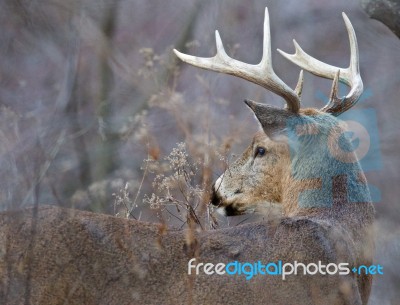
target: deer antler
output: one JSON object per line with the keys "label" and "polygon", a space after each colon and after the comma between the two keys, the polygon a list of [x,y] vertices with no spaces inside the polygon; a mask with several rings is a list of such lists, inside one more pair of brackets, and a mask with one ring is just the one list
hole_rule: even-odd
{"label": "deer antler", "polygon": [[[344,112],[352,107],[357,102],[363,91],[363,83],[360,75],[359,64],[359,57],[357,41],[353,26],[345,13],[342,13],[349,37],[351,54],[350,63],[349,67],[345,69],[326,64],[305,53],[294,39],[295,53],[293,54],[288,54],[278,49],[279,52],[290,61],[315,75],[334,80],[328,104],[321,109],[322,111],[330,113],[336,116]],[[338,81],[345,84],[351,88],[349,93],[343,97],[338,97]]]}
{"label": "deer antler", "polygon": [[198,67],[205,69],[232,75],[245,79],[261,86],[271,91],[284,98],[287,104],[287,109],[297,114],[300,107],[300,94],[303,81],[301,72],[295,92],[278,77],[273,70],[271,56],[270,34],[268,9],[266,7],[265,12],[264,27],[263,50],[263,54],[261,62],[257,65],[253,65],[238,61],[228,56],[225,51],[218,31],[216,31],[216,39],[217,53],[214,57],[208,58],[197,57],[184,54],[174,49],[175,54],[183,61]]}

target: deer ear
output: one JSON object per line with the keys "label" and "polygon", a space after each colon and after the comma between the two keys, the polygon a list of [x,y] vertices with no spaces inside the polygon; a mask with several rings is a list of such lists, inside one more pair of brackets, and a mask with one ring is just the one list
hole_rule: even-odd
{"label": "deer ear", "polygon": [[264,104],[259,103],[249,100],[245,100],[246,105],[253,111],[255,115],[262,127],[267,136],[274,140],[286,135],[286,130],[289,120],[296,118],[297,115],[285,109],[281,109],[271,106]]}

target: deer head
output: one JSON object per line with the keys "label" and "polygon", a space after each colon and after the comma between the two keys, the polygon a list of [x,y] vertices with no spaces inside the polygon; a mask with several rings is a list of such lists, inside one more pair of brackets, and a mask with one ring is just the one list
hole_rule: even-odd
{"label": "deer head", "polygon": [[[352,107],[358,100],[363,90],[363,84],[360,76],[358,48],[354,30],[347,16],[343,13],[344,21],[349,35],[351,55],[349,68],[341,68],[329,65],[318,60],[305,53],[294,40],[295,54],[287,54],[278,49],[282,55],[303,69],[315,75],[333,80],[329,103],[321,109],[299,108],[303,83],[303,70],[301,70],[297,85],[294,90],[284,83],[275,73],[272,67],[268,8],[265,8],[263,54],[261,62],[256,65],[247,64],[233,59],[226,54],[218,31],[216,31],[217,54],[210,58],[203,58],[187,55],[174,50],[175,54],[183,61],[198,67],[237,76],[261,86],[283,97],[286,102],[286,107],[282,109],[248,100],[244,101],[254,113],[262,128],[254,137],[251,144],[242,155],[218,178],[213,187],[212,203],[223,209],[227,215],[236,215],[248,212],[261,205],[268,204],[281,204],[285,215],[294,215],[302,208],[326,207],[333,204],[335,194],[342,193],[341,200],[348,200],[352,197],[359,201],[369,202],[369,195],[361,169],[355,156],[349,148],[347,155],[349,162],[340,160],[340,155],[346,155],[340,147],[352,147],[350,141],[344,137],[339,148],[338,142],[345,131],[343,124],[335,117]],[[338,82],[340,82],[350,87],[349,93],[343,97],[338,96]],[[336,178],[345,174],[347,181],[340,184],[340,189],[332,189]],[[348,189],[347,186],[355,184],[356,188]],[[337,161],[342,162],[339,167]]]}

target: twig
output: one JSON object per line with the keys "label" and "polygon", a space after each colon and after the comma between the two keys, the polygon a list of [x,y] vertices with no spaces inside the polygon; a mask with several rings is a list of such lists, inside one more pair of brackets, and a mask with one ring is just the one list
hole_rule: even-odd
{"label": "twig", "polygon": [[44,164],[41,168],[36,180],[31,187],[25,197],[21,205],[21,206],[25,206],[27,203],[29,199],[35,191],[36,187],[41,183],[50,167],[50,166],[52,162],[56,157],[61,147],[65,140],[65,130],[62,130],[53,148],[50,153],[50,157]]}
{"label": "twig", "polygon": [[144,181],[148,171],[148,161],[150,157],[150,153],[149,142],[147,142],[147,161],[145,167],[144,172],[142,176],[141,182],[140,184],[134,200],[132,205],[130,209],[128,210],[130,215],[136,205],[136,203],[143,185]]}

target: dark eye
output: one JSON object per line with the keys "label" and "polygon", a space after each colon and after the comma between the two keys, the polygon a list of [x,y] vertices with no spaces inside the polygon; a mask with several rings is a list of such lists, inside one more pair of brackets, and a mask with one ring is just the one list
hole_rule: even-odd
{"label": "dark eye", "polygon": [[266,151],[266,149],[262,147],[257,147],[255,153],[255,157],[261,157],[265,155]]}

